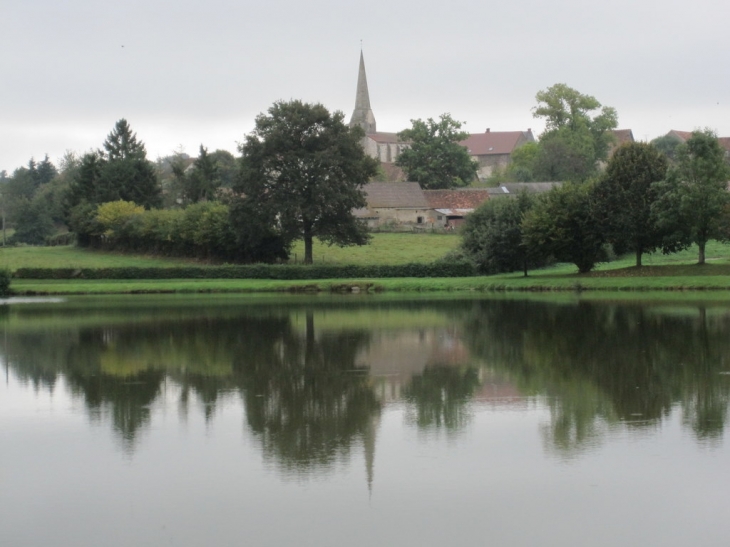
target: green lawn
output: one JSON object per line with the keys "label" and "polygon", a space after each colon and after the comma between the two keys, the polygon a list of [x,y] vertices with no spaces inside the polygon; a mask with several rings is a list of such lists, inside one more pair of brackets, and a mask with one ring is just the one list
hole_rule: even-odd
{"label": "green lawn", "polygon": [[[328,246],[315,239],[313,247],[313,259],[315,263],[339,264],[348,265],[368,265],[372,264],[389,265],[412,263],[430,263],[456,248],[460,244],[461,238],[455,234],[446,234],[382,233],[375,233],[370,244],[363,246],[346,247]],[[291,261],[302,262],[304,255],[304,246],[302,241],[298,241],[292,249]]]}
{"label": "green lawn", "polygon": [[[459,245],[460,237],[456,235],[395,233],[374,233],[372,241],[369,245],[358,247],[330,247],[315,240],[313,252],[315,263],[341,264],[354,265],[381,264],[429,263],[439,258]],[[170,267],[188,265],[196,261],[183,259],[151,257],[87,250],[70,246],[48,247],[28,247],[0,248],[0,267],[8,267],[13,271],[19,268],[92,268],[127,267]],[[291,262],[304,260],[303,242],[297,242],[292,251]]]}
{"label": "green lawn", "polygon": [[[697,252],[695,248],[672,255],[646,255],[641,269],[634,268],[634,256],[628,256],[600,266],[592,273],[579,275],[574,265],[560,264],[532,272],[526,277],[519,273],[463,278],[338,279],[309,281],[243,280],[208,279],[200,280],[142,280],[138,281],[116,280],[93,281],[67,280],[13,280],[12,287],[18,294],[93,294],[173,292],[222,292],[331,291],[356,285],[363,291],[412,292],[451,291],[568,291],[573,290],[622,291],[707,290],[715,292],[730,290],[730,246],[713,242],[707,246],[708,265],[696,266]],[[394,264],[412,262],[430,262],[458,246],[459,236],[427,234],[375,234],[372,245],[366,247],[344,248],[316,246],[315,259],[338,264]],[[0,266],[17,267],[100,267],[123,266],[173,266],[188,263],[180,260],[150,258],[86,251],[70,247],[43,248],[26,247],[0,249]]]}
{"label": "green lawn", "polygon": [[70,246],[42,247],[27,246],[23,247],[14,247],[0,248],[0,267],[7,268],[13,271],[19,268],[97,268],[120,267],[170,267],[188,265],[195,262],[190,260],[181,259],[150,257],[88,250]]}

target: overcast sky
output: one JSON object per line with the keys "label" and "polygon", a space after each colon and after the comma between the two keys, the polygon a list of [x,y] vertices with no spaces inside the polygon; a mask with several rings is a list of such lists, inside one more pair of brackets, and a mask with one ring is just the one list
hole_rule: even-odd
{"label": "overcast sky", "polygon": [[409,125],[409,119],[435,117],[448,111],[470,131],[543,129],[531,114],[536,91],[563,82],[619,111],[619,128],[631,128],[636,139],[648,140],[674,129],[714,128],[722,136],[730,136],[730,47],[727,0],[616,0],[601,3],[582,0],[447,1],[401,0],[350,2],[339,0],[274,0],[254,2],[246,0],[0,0],[0,168],[9,171],[47,153],[54,162],[67,150],[82,152],[99,147],[117,120],[124,116],[146,145],[151,160],[180,148],[195,157],[199,145],[236,151],[236,145],[253,127],[254,117],[279,99],[300,99],[344,111],[348,121],[353,108],[361,39],[363,44],[372,106],[380,131],[400,131]]}

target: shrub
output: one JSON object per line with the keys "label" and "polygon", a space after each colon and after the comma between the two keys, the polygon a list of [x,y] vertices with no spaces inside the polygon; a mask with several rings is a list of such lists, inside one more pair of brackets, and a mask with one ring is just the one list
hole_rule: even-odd
{"label": "shrub", "polygon": [[412,264],[384,266],[302,265],[276,265],[264,264],[208,267],[144,268],[135,267],[90,269],[59,268],[55,269],[37,268],[23,268],[16,270],[14,277],[21,279],[183,279],[262,279],[293,280],[352,278],[453,277],[469,277],[477,274],[474,264],[467,261],[460,262],[437,262],[430,264]]}

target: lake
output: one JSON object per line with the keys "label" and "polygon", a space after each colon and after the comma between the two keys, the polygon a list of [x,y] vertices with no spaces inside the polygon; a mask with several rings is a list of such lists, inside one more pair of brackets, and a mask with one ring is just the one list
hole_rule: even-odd
{"label": "lake", "polygon": [[726,438],[730,397],[730,304],[687,296],[639,301],[589,300],[570,295],[549,298],[428,296],[137,296],[8,301],[0,306],[0,546],[189,546],[212,545],[302,546],[475,545],[647,546],[726,545],[729,537],[730,452]]}

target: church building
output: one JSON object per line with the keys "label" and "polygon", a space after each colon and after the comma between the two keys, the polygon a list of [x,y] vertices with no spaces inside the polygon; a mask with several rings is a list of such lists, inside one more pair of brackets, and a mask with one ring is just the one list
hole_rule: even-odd
{"label": "church building", "polygon": [[[410,143],[399,140],[397,133],[377,131],[376,121],[371,107],[363,54],[361,50],[357,85],[355,107],[350,122],[350,126],[361,126],[364,131],[363,147],[368,155],[380,161],[384,177],[388,182],[405,181],[404,172],[394,164],[401,151],[408,147]],[[479,162],[478,178],[483,179],[489,177],[496,168],[503,168],[509,163],[511,153],[522,144],[536,141],[530,129],[526,131],[494,132],[487,129],[485,133],[472,134],[461,144],[469,150],[471,156]]]}

